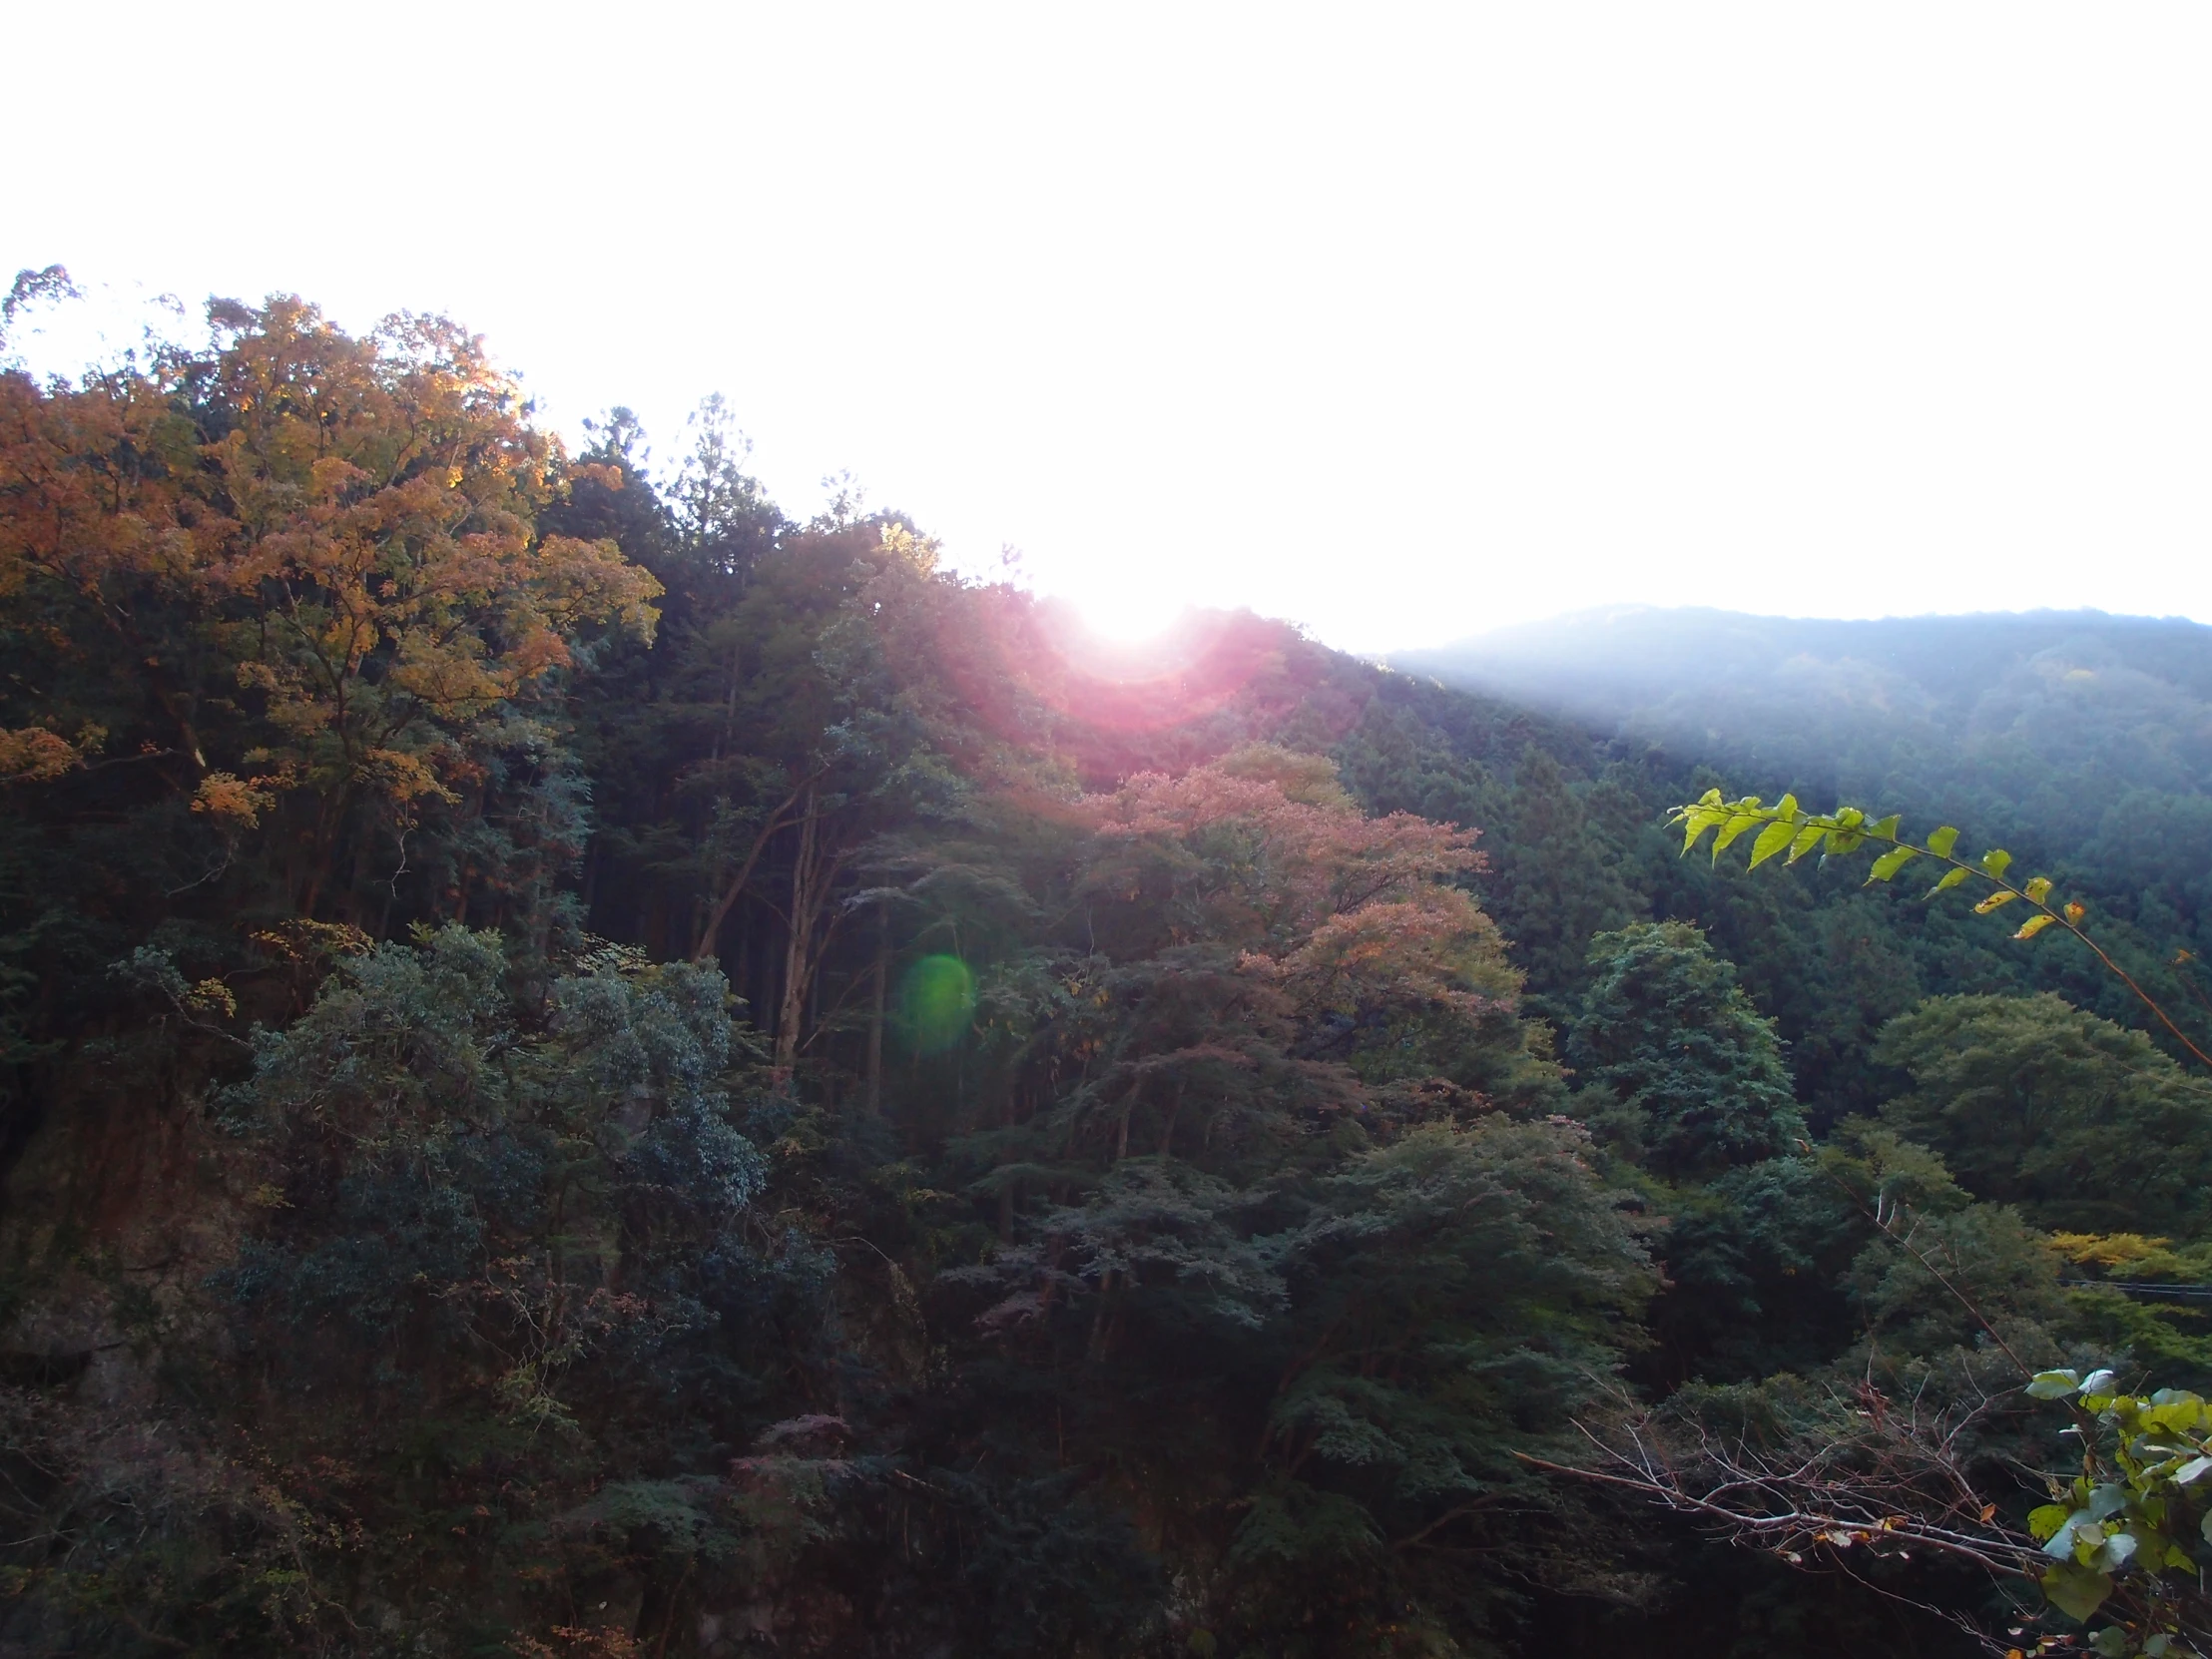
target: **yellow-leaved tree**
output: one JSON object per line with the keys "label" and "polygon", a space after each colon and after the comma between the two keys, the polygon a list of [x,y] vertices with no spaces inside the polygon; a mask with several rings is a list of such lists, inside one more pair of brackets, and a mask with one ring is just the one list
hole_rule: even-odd
{"label": "yellow-leaved tree", "polygon": [[16,639],[32,643],[52,684],[28,689],[29,724],[0,733],[0,776],[19,789],[64,789],[86,769],[128,766],[157,779],[232,841],[265,834],[295,909],[309,916],[332,903],[333,870],[346,849],[402,840],[426,802],[457,805],[485,773],[484,747],[590,632],[616,629],[649,638],[660,586],[609,542],[538,535],[534,518],[565,482],[559,444],[533,428],[519,387],[491,363],[480,339],[440,318],[400,314],[356,338],[295,297],[253,307],[220,300],[210,305],[211,343],[201,350],[162,345],[73,382],[0,372],[0,606]]}

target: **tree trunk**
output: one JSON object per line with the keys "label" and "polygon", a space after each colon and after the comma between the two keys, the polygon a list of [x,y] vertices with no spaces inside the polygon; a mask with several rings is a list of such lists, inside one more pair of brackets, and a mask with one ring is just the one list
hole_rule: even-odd
{"label": "tree trunk", "polygon": [[866,1109],[870,1116],[879,1115],[880,1107],[883,1029],[885,1016],[888,943],[888,905],[879,900],[877,938],[873,972],[872,1003],[866,1064]]}
{"label": "tree trunk", "polygon": [[728,912],[744,891],[762,855],[775,835],[792,821],[790,816],[803,805],[809,818],[815,815],[814,784],[824,775],[819,770],[812,774],[773,812],[757,836],[740,868],[726,885],[705,919],[690,957],[695,963],[709,960],[719,953],[719,933]]}
{"label": "tree trunk", "polygon": [[810,983],[814,966],[816,926],[825,895],[821,851],[819,800],[810,787],[799,824],[799,842],[794,864],[784,978],[776,1036],[775,1065],[780,1080],[788,1086],[802,1037]]}

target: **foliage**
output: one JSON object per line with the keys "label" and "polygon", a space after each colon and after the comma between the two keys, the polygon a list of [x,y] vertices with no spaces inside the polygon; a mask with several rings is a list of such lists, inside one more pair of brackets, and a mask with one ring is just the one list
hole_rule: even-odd
{"label": "foliage", "polygon": [[2029,1512],[2026,1525],[2051,1561],[2039,1580],[2054,1605],[2084,1622],[2117,1602],[2125,1615],[2095,1640],[2099,1650],[2155,1655],[2185,1651],[2184,1641],[2200,1640],[2212,1620],[2212,1608],[2204,1607],[2198,1545],[2212,1545],[2212,1515],[2193,1486],[2212,1466],[2212,1413],[2200,1395],[2164,1388],[2144,1397],[2120,1390],[2114,1373],[2040,1372],[2025,1388],[2032,1397],[2068,1400],[2081,1448],[2081,1472],[2068,1482],[2050,1481],[2052,1502]]}
{"label": "foliage", "polygon": [[2046,994],[2030,998],[1936,997],[1884,1028],[1876,1057],[1909,1073],[1915,1086],[1886,1105],[1883,1116],[1903,1134],[1939,1152],[1960,1181],[1979,1198],[2018,1205],[2040,1227],[2083,1234],[2142,1230],[2198,1236],[2208,1231],[2204,1206],[2212,1186],[2212,1080],[2188,1074],[2141,1033],[2124,1030]]}
{"label": "foliage", "polygon": [[[144,368],[41,389],[20,373],[0,380],[0,592],[47,637],[44,728],[89,753],[115,743],[226,837],[261,830],[263,817],[297,799],[294,888],[300,910],[314,913],[351,814],[367,807],[391,836],[413,829],[426,802],[456,803],[517,698],[570,659],[569,640],[603,623],[649,633],[658,586],[609,544],[533,534],[532,515],[553,492],[551,446],[522,422],[519,394],[489,364],[481,343],[438,318],[393,317],[369,340],[351,340],[298,300],[278,299],[258,310],[223,302],[210,307],[219,347],[205,357],[161,352]],[[16,775],[54,780],[73,769],[45,750],[16,758]],[[111,672],[77,683],[92,651]]]}
{"label": "foliage", "polygon": [[[219,309],[212,350],[162,347],[72,384],[7,379],[0,487],[0,1645],[32,1652],[1075,1653],[1960,1652],[1955,1625],[1898,1611],[1897,1595],[1993,1629],[1984,1579],[1887,1558],[1860,1580],[1735,1558],[1603,1484],[1550,1477],[1627,1424],[1694,1471],[1744,1447],[1826,1470],[1847,1506],[1799,1566],[1857,1565],[1921,1511],[1848,1483],[1878,1465],[1908,1477],[2044,1566],[2015,1477],[2049,1448],[2014,1371],[2108,1355],[2201,1387],[2212,1359],[2193,1291],[2212,1275],[2190,1079],[2111,1017],[2090,956],[2009,950],[1971,917],[1888,903],[1831,869],[1785,884],[1674,856],[1659,819],[1716,782],[1675,753],[1352,661],[1250,614],[1199,616],[1145,648],[1109,648],[1019,588],[949,573],[919,525],[843,494],[804,525],[767,498],[725,403],[709,398],[665,462],[619,408],[567,454],[461,329],[409,317],[353,339],[296,300]],[[2166,910],[2073,875],[2111,956],[2186,1024],[2185,798],[2145,759],[2141,797],[2113,793],[2097,868],[2143,871]],[[25,278],[7,313],[68,291],[53,272]]]}
{"label": "foliage", "polygon": [[1781,854],[1791,864],[1818,849],[1824,861],[1872,846],[1883,847],[1870,866],[1867,882],[1890,881],[1913,860],[1924,856],[1944,868],[1926,894],[1930,899],[1969,881],[1987,885],[1988,891],[1974,906],[1975,914],[1988,914],[2018,899],[2031,911],[2011,937],[2026,942],[2054,924],[2078,939],[2110,973],[2123,982],[2193,1058],[2210,1068],[2212,1062],[2171,1017],[2080,925],[2087,908],[2076,900],[2052,903],[2053,881],[2040,875],[2015,885],[2008,877],[2013,857],[2002,848],[1991,848],[1972,860],[1954,854],[1959,830],[1943,825],[1920,844],[1901,835],[1899,815],[1873,820],[1861,808],[1843,807],[1831,816],[1801,811],[1794,795],[1786,795],[1770,809],[1754,796],[1727,802],[1715,788],[1694,804],[1676,808],[1672,821],[1683,829],[1685,854],[1711,830],[1714,861],[1733,842],[1756,829],[1749,852],[1750,868]]}
{"label": "foliage", "polygon": [[[1820,1427],[1778,1447],[1743,1434],[1719,1439],[1688,1393],[1680,1395],[1696,1445],[1666,1451],[1661,1416],[1632,1409],[1589,1475],[1715,1520],[1733,1536],[1802,1562],[1804,1545],[1840,1548],[1897,1537],[1971,1560],[1993,1574],[2034,1577],[2054,1608],[2086,1622],[2119,1592],[2121,1616],[2090,1638],[2098,1652],[2193,1652],[2212,1622],[2195,1598],[2197,1560],[2168,1533],[2190,1510],[2185,1486],[2212,1465],[2199,1442],[2212,1423],[2198,1395],[2167,1387],[2144,1399],[2117,1391],[2111,1370],[2036,1372],[2024,1390],[2034,1398],[2082,1396],[2076,1412],[2083,1472],[2024,1522],[2052,1562],[2037,1562],[1977,1490],[1969,1432],[1991,1403],[1905,1417],[1890,1430],[1887,1401],[1872,1393],[1876,1443]],[[1877,1057],[1911,1070],[1918,1088],[1885,1112],[1898,1127],[1953,1151],[1983,1197],[2027,1200],[2062,1222],[2159,1214],[2186,1228],[2196,1224],[2186,1150],[2202,1126],[2189,1078],[2145,1039],[2046,999],[1943,998],[1892,1024]],[[1978,1205],[1929,1218],[1883,1191],[1866,1213],[1894,1258],[1861,1262],[1862,1293],[1878,1336],[1923,1280],[1973,1322],[2017,1377],[2028,1375],[2020,1353],[2047,1344],[2055,1308],[2005,1307],[2006,1283],[2033,1288],[2032,1239],[2008,1210]],[[1774,808],[1712,792],[1674,814],[1686,851],[1714,831],[1713,857],[1754,830],[1750,864],[1883,846],[1867,881],[1886,880],[1920,855],[1947,865],[1929,898],[1978,875],[1992,886],[1978,913],[2021,898],[2037,911],[2013,936],[2025,941],[2055,922],[2080,938],[2194,1056],[2204,1058],[2165,1011],[2080,931],[2081,905],[2052,906],[2047,877],[2012,886],[2001,849],[1970,863],[1952,855],[1958,832],[1946,826],[1921,844],[1902,838],[1896,816],[1874,823],[1856,809],[1811,816],[1787,796]],[[2061,1241],[2077,1259],[2115,1264],[2154,1255],[2149,1241],[2070,1234]],[[1941,1347],[1940,1325],[1898,1332],[1912,1352]],[[1847,1450],[1810,1449],[1824,1437]]]}
{"label": "foliage", "polygon": [[1639,1161],[1669,1177],[1709,1176],[1786,1151],[1805,1130],[1772,1023],[1758,1013],[1740,987],[1733,966],[1716,956],[1705,937],[1685,922],[1641,923],[1591,940],[1594,983],[1568,1036],[1567,1059],[1590,1085],[1614,1095],[1626,1133],[1639,1150]]}

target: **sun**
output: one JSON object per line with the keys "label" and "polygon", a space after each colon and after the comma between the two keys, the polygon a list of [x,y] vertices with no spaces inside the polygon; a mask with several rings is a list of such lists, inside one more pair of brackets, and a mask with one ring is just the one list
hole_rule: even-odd
{"label": "sun", "polygon": [[1092,590],[1069,596],[1069,601],[1085,628],[1100,639],[1132,645],[1152,640],[1168,630],[1184,612],[1187,601],[1149,584],[1133,582],[1123,589]]}

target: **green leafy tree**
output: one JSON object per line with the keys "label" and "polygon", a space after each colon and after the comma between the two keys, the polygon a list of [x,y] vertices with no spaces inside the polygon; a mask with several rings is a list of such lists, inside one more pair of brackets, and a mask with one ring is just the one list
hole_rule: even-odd
{"label": "green leafy tree", "polygon": [[1883,1117],[1902,1134],[1938,1151],[1966,1188],[1984,1200],[2017,1205],[2041,1228],[2079,1233],[2139,1232],[2198,1236],[2212,1217],[2212,1081],[2186,1073],[2143,1034],[2115,1026],[2047,994],[2031,997],[1936,997],[1884,1028],[1876,1056],[1912,1075],[1913,1089],[1884,1106]]}
{"label": "green leafy tree", "polygon": [[[1825,1393],[1787,1379],[1734,1394],[1685,1390],[1659,1409],[1630,1408],[1588,1476],[1642,1492],[1793,1562],[1866,1545],[1875,1557],[1919,1548],[2039,1587],[2049,1606],[2079,1625],[2102,1619],[2087,1646],[2112,1655],[2198,1653],[2212,1634],[2191,1527],[2199,1501],[2186,1488],[2210,1468],[2202,1400],[2185,1390],[2126,1390],[2111,1370],[2042,1369],[2068,1319],[2048,1265],[2056,1252],[2007,1205],[1962,1204],[1934,1153],[1899,1165],[1902,1186],[1879,1168],[1829,1173],[1875,1234],[1849,1276],[1869,1322],[1870,1351],[1848,1421],[1835,1383]],[[2195,1222],[2190,1146],[2202,1129],[2188,1078],[2149,1042],[2049,999],[1940,998],[1893,1024],[1882,1043],[1884,1057],[1911,1070],[1917,1088],[1886,1112],[1892,1123],[1957,1152],[1977,1190],[2030,1204],[2056,1219],[2104,1222],[2133,1212]],[[1968,863],[1947,827],[1919,844],[1855,809],[1810,816],[1794,802],[1726,801],[1715,791],[1676,814],[1688,847],[1717,830],[1715,853],[1753,833],[1752,860],[1846,855],[1871,842],[1879,854],[1869,881],[1888,879],[1918,857],[1944,867],[1930,896],[1978,879],[1983,914],[2017,901],[2030,907],[2019,941],[2057,925],[2076,935],[2194,1053],[2185,1032],[2080,929],[2083,906],[2052,904],[2048,878],[2013,885],[2001,849]],[[1997,1469],[2037,1470],[2026,1401],[2073,1396],[2079,1474],[2041,1469],[2052,1502],[2025,1513]],[[2061,1235],[2077,1258],[2123,1263],[2157,1255],[2161,1240]],[[1876,1362],[1884,1346],[1929,1358],[1903,1370]],[[1928,1363],[1948,1345],[1964,1393]],[[1913,1388],[1910,1410],[1895,1392],[1901,1381]],[[1914,1151],[1889,1130],[1894,1154]]]}
{"label": "green leafy tree", "polygon": [[1622,927],[1647,911],[1622,876],[1618,854],[1594,825],[1584,798],[1573,789],[1559,763],[1531,744],[1514,766],[1514,781],[1497,828],[1501,847],[1489,888],[1490,901],[1535,986],[1562,999],[1586,984],[1591,965],[1589,942],[1595,934]]}
{"label": "green leafy tree", "polygon": [[1584,1085],[1608,1092],[1642,1157],[1656,1171],[1675,1178],[1711,1175],[1784,1152],[1806,1131],[1773,1025],[1754,1008],[1731,965],[1717,955],[1699,929],[1682,922],[1642,923],[1593,939],[1590,954],[1594,980],[1569,1034],[1565,1055]]}

